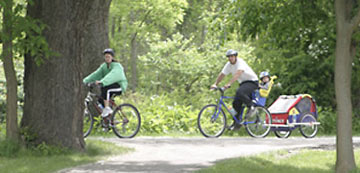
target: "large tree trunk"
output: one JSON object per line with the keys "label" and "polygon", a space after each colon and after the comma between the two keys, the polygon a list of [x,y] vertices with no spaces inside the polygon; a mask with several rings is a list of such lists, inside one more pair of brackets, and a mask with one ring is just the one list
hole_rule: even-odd
{"label": "large tree trunk", "polygon": [[353,47],[351,47],[351,39],[353,31],[353,28],[357,27],[359,22],[355,22],[359,16],[359,14],[355,18],[355,20],[351,20],[351,13],[353,9],[353,1],[351,0],[346,1],[340,0],[335,0],[336,18],[336,26],[337,30],[336,37],[336,48],[335,71],[335,89],[337,105],[337,149],[336,172],[341,173],[348,172],[356,168],[354,157],[352,135],[352,114],[351,91],[351,82],[352,62],[352,58],[351,54]]}
{"label": "large tree trunk", "polygon": [[[90,0],[94,2],[92,2],[91,9],[89,9],[90,13],[88,14],[86,26],[83,30],[85,35],[84,34],[85,49],[83,53],[85,58],[82,63],[84,75],[86,76],[97,69],[102,62],[104,62],[104,57],[102,53],[105,48],[109,48],[109,41],[108,36],[109,32],[108,27],[108,19],[109,11],[111,0]],[[115,57],[118,54],[115,52]]]}
{"label": "large tree trunk", "polygon": [[33,0],[33,5],[28,7],[28,15],[43,22],[48,26],[43,34],[47,40],[50,48],[60,54],[57,56],[53,56],[47,59],[38,67],[33,56],[25,55],[25,69],[24,90],[25,94],[24,113],[21,125],[31,134],[37,138],[33,141],[36,144],[43,142],[50,144],[57,145],[79,150],[84,150],[84,142],[82,134],[82,105],[84,96],[82,90],[82,80],[86,74],[95,69],[103,59],[101,53],[104,48],[108,46],[107,31],[107,17],[111,0],[54,0],[50,1],[42,0]]}
{"label": "large tree trunk", "polygon": [[3,13],[3,33],[7,36],[4,40],[3,47],[3,56],[4,69],[6,81],[6,138],[17,141],[19,137],[18,129],[17,110],[17,79],[12,57],[13,56],[12,51],[12,16],[11,18],[12,13],[13,1],[11,0],[5,0],[5,5]]}

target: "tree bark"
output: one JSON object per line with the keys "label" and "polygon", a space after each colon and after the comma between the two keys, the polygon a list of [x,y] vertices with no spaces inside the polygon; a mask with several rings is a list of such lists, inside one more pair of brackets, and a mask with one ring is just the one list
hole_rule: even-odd
{"label": "tree bark", "polygon": [[19,137],[18,123],[17,114],[17,83],[16,72],[14,66],[12,57],[13,57],[12,51],[13,47],[12,42],[12,14],[13,0],[5,0],[5,5],[3,13],[3,32],[5,36],[3,46],[3,59],[4,69],[6,81],[6,138],[13,140],[18,141]]}
{"label": "tree bark", "polygon": [[[353,48],[351,45],[351,39],[354,27],[351,18],[350,14],[353,8],[351,0],[349,1],[335,0],[336,18],[336,48],[335,71],[335,90],[337,105],[337,149],[336,172],[341,173],[348,172],[356,168],[354,157],[352,135],[352,114],[351,91],[351,82],[352,62],[352,58],[351,53]],[[356,19],[357,15],[353,18]]]}
{"label": "tree bark", "polygon": [[131,65],[131,75],[130,86],[133,92],[134,90],[135,92],[137,85],[137,59],[138,61],[137,52],[137,43],[136,38],[137,32],[135,35],[134,33],[133,39],[131,41],[131,53],[130,57],[131,57],[130,61]]}
{"label": "tree bark", "polygon": [[36,137],[33,141],[25,141],[37,144],[44,142],[48,144],[56,145],[78,150],[83,151],[85,145],[82,134],[82,110],[84,94],[82,81],[85,75],[96,69],[103,60],[102,55],[102,50],[108,46],[107,17],[111,0],[55,0],[51,1],[41,0],[33,0],[33,5],[28,6],[28,15],[33,18],[40,20],[48,26],[43,33],[49,45],[50,49],[60,54],[48,58],[44,58],[44,63],[37,67],[34,57],[29,54],[25,55],[25,68],[24,89],[25,97],[23,118],[21,124],[22,128],[26,129],[31,136]]}
{"label": "tree bark", "polygon": [[[82,62],[83,71],[86,76],[96,70],[103,61],[104,63],[104,57],[102,53],[104,49],[110,47],[109,42],[109,36],[108,21],[109,11],[111,0],[90,0],[93,1],[90,10],[89,8],[90,13],[88,15],[86,23],[86,28],[83,29],[85,35],[84,36],[85,48],[84,53],[85,61]],[[118,55],[115,51],[115,56],[119,56]]]}

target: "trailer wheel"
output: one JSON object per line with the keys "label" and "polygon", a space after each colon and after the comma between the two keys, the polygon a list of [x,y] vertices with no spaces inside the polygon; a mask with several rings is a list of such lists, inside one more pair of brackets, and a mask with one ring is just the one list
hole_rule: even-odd
{"label": "trailer wheel", "polygon": [[318,122],[317,121],[313,114],[306,112],[305,114],[304,112],[300,119],[301,124],[302,123],[306,123],[306,125],[300,125],[300,129],[299,129],[302,135],[306,138],[312,138],[317,135],[318,129],[318,125],[312,123]]}
{"label": "trailer wheel", "polygon": [[291,131],[274,131],[274,134],[279,138],[287,138],[291,135]]}

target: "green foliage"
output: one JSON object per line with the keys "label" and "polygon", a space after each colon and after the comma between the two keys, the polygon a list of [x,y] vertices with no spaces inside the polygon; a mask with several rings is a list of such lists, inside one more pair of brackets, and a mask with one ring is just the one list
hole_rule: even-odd
{"label": "green foliage", "polygon": [[10,140],[6,140],[2,141],[0,137],[0,157],[12,157],[16,156],[19,151],[21,147],[17,142]]}
{"label": "green foliage", "polygon": [[30,146],[31,146],[38,136],[36,133],[31,132],[30,128],[28,127],[23,127],[20,129],[20,133],[22,137],[22,138],[25,142],[26,143]]}
{"label": "green foliage", "polygon": [[[330,108],[326,108],[318,107],[318,121],[321,123],[319,127],[319,133],[321,134],[328,135],[332,135],[336,134],[336,122],[337,116],[335,112]],[[358,124],[357,126],[359,126]]]}
{"label": "green foliage", "polygon": [[139,59],[144,63],[144,69],[151,72],[155,75],[151,78],[149,78],[147,73],[145,73],[140,77],[140,81],[145,85],[149,86],[147,89],[154,91],[158,91],[160,90],[169,92],[176,89],[190,92],[192,88],[200,87],[196,84],[198,84],[208,80],[208,75],[212,73],[211,69],[216,68],[210,59],[217,60],[212,56],[207,56],[198,52],[197,48],[191,46],[191,40],[184,39],[182,35],[176,34],[171,37],[173,38],[151,45],[149,53]]}
{"label": "green foliage", "polygon": [[141,62],[143,71],[140,77],[140,84],[146,93],[153,92],[157,94],[164,92],[171,92],[175,90],[184,91],[183,95],[198,93],[209,89],[210,85],[215,82],[216,78],[227,61],[224,55],[227,49],[233,48],[234,49],[239,50],[239,57],[245,59],[249,64],[253,63],[255,59],[252,53],[253,48],[247,44],[234,41],[228,42],[223,48],[218,48],[211,42],[205,42],[200,48],[196,47],[192,38],[188,39],[184,38],[181,34],[178,33],[171,36],[173,37],[164,41],[158,41],[150,45],[150,51],[145,55],[139,58]]}
{"label": "green foliage", "polygon": [[56,146],[48,145],[44,142],[36,146],[31,147],[30,150],[32,150],[33,155],[44,156],[62,155],[70,154],[72,152],[69,149],[65,148],[58,147]]}
{"label": "green foliage", "polygon": [[[334,111],[335,101],[333,79],[334,73],[335,25],[333,4],[325,0],[305,1],[294,1],[282,0],[278,1],[260,0],[224,1],[170,0],[152,0],[140,1],[122,0],[111,2],[109,21],[109,31],[110,45],[115,48],[120,62],[124,65],[128,79],[132,79],[131,73],[132,56],[138,57],[137,63],[138,71],[138,84],[137,93],[125,96],[125,101],[131,101],[138,107],[143,118],[143,130],[147,133],[169,133],[176,131],[187,133],[197,133],[196,117],[202,106],[213,102],[218,97],[218,93],[210,92],[208,87],[214,83],[217,76],[227,61],[224,55],[227,49],[234,49],[239,51],[239,57],[244,59],[254,70],[257,74],[266,70],[279,77],[267,102],[269,106],[279,95],[307,93],[316,98],[319,108],[320,134],[334,134],[336,118]],[[45,39],[41,36],[44,30],[49,29],[40,21],[25,17],[27,0],[15,1],[13,20],[14,55],[17,59],[16,63],[17,75],[19,82],[18,96],[20,108],[23,101],[23,55],[27,53],[36,57],[38,65],[43,61],[42,57],[52,56]],[[353,62],[352,89],[353,95],[359,95],[360,91],[360,68],[359,52]],[[5,118],[5,80],[0,69],[0,124]],[[225,93],[230,96],[234,94],[237,87],[235,85]],[[32,141],[35,136],[24,132],[25,140]],[[360,102],[360,97],[353,97],[355,110]],[[220,86],[229,80],[230,76],[226,76]],[[355,123],[354,130],[360,131]],[[1,33],[0,38],[7,37]],[[360,36],[357,32],[355,39]]]}
{"label": "green foliage", "polygon": [[3,41],[7,40],[12,39],[13,45],[14,58],[19,58],[26,54],[30,54],[31,56],[35,58],[36,63],[39,65],[44,62],[44,58],[48,58],[51,56],[57,55],[56,53],[52,52],[48,46],[47,42],[41,33],[46,29],[46,25],[39,20],[33,19],[25,15],[26,13],[26,9],[28,1],[23,0],[19,0],[14,3],[13,11],[11,11],[11,18],[8,23],[11,27],[12,35],[10,36],[3,32],[0,32],[0,37]]}
{"label": "green foliage", "polygon": [[[238,33],[244,41],[250,38],[256,48],[254,53],[257,58],[255,65],[260,66],[279,76],[278,82],[282,85],[282,94],[292,94],[307,93],[313,95],[321,106],[331,107],[335,108],[334,95],[334,86],[333,82],[334,70],[333,56],[335,48],[335,20],[334,7],[322,0],[308,2],[302,1],[289,1],[283,0],[279,1],[257,0],[259,1],[246,0],[244,1],[233,1],[222,9],[222,15],[216,16],[222,20],[215,20],[215,27],[226,24],[227,28],[217,31],[227,33],[228,39],[231,39],[231,33]],[[255,69],[260,69],[256,66]],[[357,84],[352,85],[357,87]]]}
{"label": "green foliage", "polygon": [[[327,107],[318,107],[318,121],[321,123],[319,127],[319,134],[324,135],[335,135],[337,130],[337,126],[336,119],[337,121],[337,116],[336,112],[332,109]],[[352,127],[353,135],[359,135],[360,133],[360,120],[359,116],[356,116],[356,111],[355,111],[352,117]]]}
{"label": "green foliage", "polygon": [[154,39],[158,38],[161,33],[166,36],[174,30],[177,24],[183,21],[184,10],[187,6],[187,2],[184,0],[149,0],[138,2],[139,1],[123,0],[121,1],[114,1],[111,3],[109,20],[110,35],[110,45],[115,48],[116,52],[119,52],[121,59],[127,68],[131,69],[130,63],[127,63],[128,59],[135,54],[135,56],[140,55],[146,52],[149,41],[150,42]]}
{"label": "green foliage", "polygon": [[57,146],[48,145],[44,142],[38,145],[34,146],[29,146],[28,148],[24,148],[20,143],[10,140],[6,139],[7,140],[0,140],[0,157],[9,157],[13,158],[21,156],[25,154],[27,155],[38,156],[45,156],[62,155],[72,153],[69,149],[57,147]]}
{"label": "green foliage", "polygon": [[[188,133],[195,133],[197,130],[196,120],[198,112],[198,110],[191,105],[187,106],[185,104],[177,103],[175,97],[179,97],[176,95],[154,95],[149,97],[136,94],[130,95],[132,96],[127,96],[125,100],[119,102],[128,102],[132,103],[139,109],[142,120],[141,131],[139,132],[146,134],[168,134],[173,132]],[[143,100],[140,102],[136,101],[138,100]]]}

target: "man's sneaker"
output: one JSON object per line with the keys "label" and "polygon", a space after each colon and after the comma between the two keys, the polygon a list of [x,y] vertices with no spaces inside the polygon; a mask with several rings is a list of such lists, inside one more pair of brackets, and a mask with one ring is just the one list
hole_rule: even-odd
{"label": "man's sneaker", "polygon": [[236,123],[234,120],[233,124],[229,127],[229,130],[235,131],[240,129],[242,125],[243,124]]}
{"label": "man's sneaker", "polygon": [[108,115],[113,113],[113,110],[109,107],[105,107],[103,110],[102,114],[100,115],[103,117],[107,117]]}

